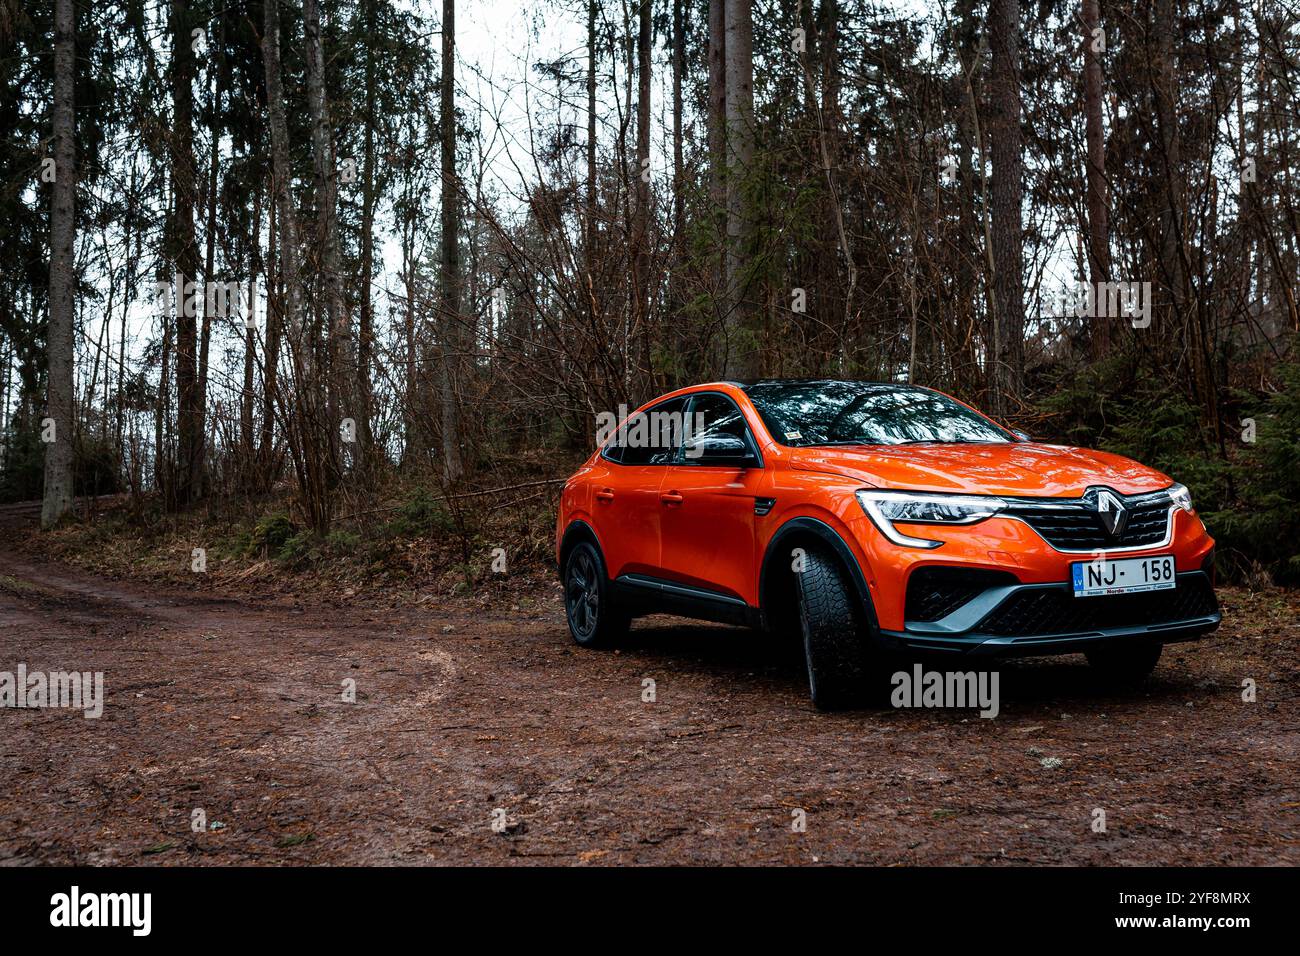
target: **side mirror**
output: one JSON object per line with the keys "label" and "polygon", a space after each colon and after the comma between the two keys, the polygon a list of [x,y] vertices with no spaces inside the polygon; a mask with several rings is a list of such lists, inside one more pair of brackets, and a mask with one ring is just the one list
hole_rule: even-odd
{"label": "side mirror", "polygon": [[1012,433],[1020,442],[1032,442],[1032,439],[1029,434],[1023,431],[1012,429]]}
{"label": "side mirror", "polygon": [[757,463],[757,459],[743,439],[727,435],[706,436],[687,442],[684,449],[685,461],[703,465],[730,466],[741,468],[748,467]]}

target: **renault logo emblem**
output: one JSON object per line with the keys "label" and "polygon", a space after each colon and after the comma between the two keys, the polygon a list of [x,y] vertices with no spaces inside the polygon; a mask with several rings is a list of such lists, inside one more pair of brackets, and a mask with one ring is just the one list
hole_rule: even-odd
{"label": "renault logo emblem", "polygon": [[1099,491],[1096,497],[1096,503],[1099,520],[1109,536],[1115,538],[1121,536],[1125,528],[1127,520],[1127,512],[1122,502],[1118,497],[1108,490],[1103,489]]}

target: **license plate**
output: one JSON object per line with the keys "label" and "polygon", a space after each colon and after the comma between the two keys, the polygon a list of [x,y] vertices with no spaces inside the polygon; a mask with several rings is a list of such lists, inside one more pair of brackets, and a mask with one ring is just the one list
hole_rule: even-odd
{"label": "license plate", "polygon": [[1104,559],[1072,564],[1072,584],[1074,597],[1086,597],[1150,591],[1176,588],[1174,556],[1169,555],[1117,560]]}

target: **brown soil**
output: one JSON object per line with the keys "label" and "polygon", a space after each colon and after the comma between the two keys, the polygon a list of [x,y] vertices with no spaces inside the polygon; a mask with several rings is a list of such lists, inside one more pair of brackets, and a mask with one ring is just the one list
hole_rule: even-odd
{"label": "brown soil", "polygon": [[[107,703],[99,721],[68,710],[0,709],[0,864],[718,863],[1037,864],[1300,864],[1300,600],[1295,593],[1224,591],[1225,625],[1201,643],[1168,648],[1152,681],[1129,694],[1100,689],[1079,657],[1002,664],[1002,714],[988,721],[971,712],[884,710],[828,715],[812,710],[797,654],[749,632],[658,617],[641,622],[620,652],[584,651],[570,644],[555,585],[533,593],[527,609],[483,611],[467,601],[389,610],[232,591],[224,596],[177,587],[113,581],[14,550],[0,550],[0,671],[103,670]],[[0,508],[0,536],[12,536],[34,513]],[[1241,701],[1244,678],[1258,683],[1258,702]],[[357,703],[342,702],[342,681],[356,680]],[[1107,833],[1093,833],[1094,807],[1106,811]],[[219,828],[192,832],[194,809]],[[806,811],[806,833],[791,830],[794,810]],[[656,702],[641,700],[645,678],[655,680]]]}

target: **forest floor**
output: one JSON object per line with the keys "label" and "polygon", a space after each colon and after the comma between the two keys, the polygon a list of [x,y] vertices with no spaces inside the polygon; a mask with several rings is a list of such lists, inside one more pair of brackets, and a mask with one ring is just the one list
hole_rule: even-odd
{"label": "forest floor", "polygon": [[[968,711],[880,710],[825,715],[812,710],[797,653],[746,631],[658,617],[639,622],[625,648],[586,652],[573,645],[565,629],[558,585],[530,581],[523,599],[485,608],[466,596],[395,608],[222,584],[223,592],[117,578],[51,560],[23,545],[36,513],[30,506],[0,507],[0,671],[103,671],[105,704],[99,720],[71,710],[0,709],[0,864],[391,864],[448,863],[1300,864],[1300,594],[1223,589],[1224,626],[1203,642],[1168,647],[1152,680],[1128,694],[1099,689],[1079,656],[1001,664],[1001,712],[992,720]],[[1257,684],[1257,702],[1242,702],[1242,680]],[[356,703],[341,699],[348,679],[355,681]],[[654,680],[654,701],[642,700],[645,679]]]}

